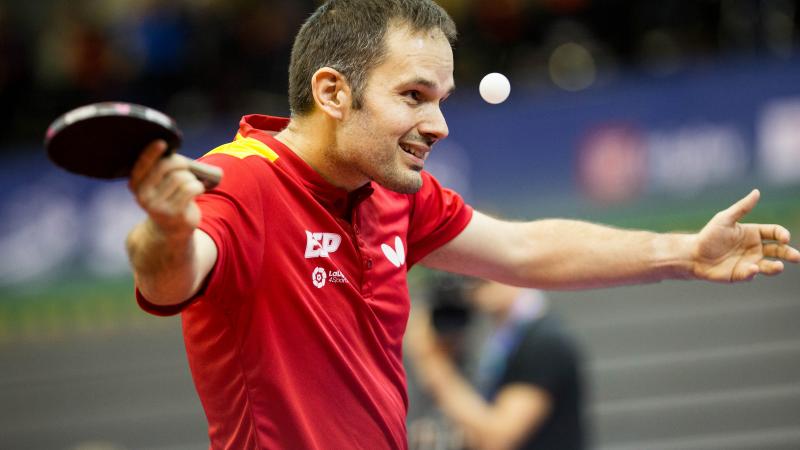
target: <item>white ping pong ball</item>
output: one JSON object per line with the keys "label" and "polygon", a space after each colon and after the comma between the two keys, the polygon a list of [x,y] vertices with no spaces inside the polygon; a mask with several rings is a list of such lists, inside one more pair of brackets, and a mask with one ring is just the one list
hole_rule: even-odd
{"label": "white ping pong ball", "polygon": [[487,102],[491,104],[500,104],[508,98],[511,89],[509,80],[502,73],[488,73],[481,81],[479,85],[479,91],[482,98]]}

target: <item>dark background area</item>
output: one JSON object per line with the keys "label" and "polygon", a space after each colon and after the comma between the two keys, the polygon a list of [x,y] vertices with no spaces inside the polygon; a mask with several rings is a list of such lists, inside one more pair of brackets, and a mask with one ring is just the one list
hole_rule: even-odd
{"label": "dark background area", "polygon": [[[146,104],[164,110],[184,122],[205,122],[234,117],[259,109],[286,111],[287,65],[293,35],[317,3],[309,0],[121,0],[25,1],[6,0],[0,4],[0,102],[3,106],[0,121],[0,143],[5,151],[14,151],[7,144],[37,142],[51,119],[76,105],[112,99]],[[608,83],[622,75],[637,74],[646,77],[662,78],[709,68],[732,60],[751,59],[785,61],[797,56],[798,2],[785,0],[677,1],[642,2],[615,0],[450,0],[441,2],[458,22],[461,38],[456,49],[458,85],[473,86],[486,72],[499,71],[520,81],[515,88],[537,91],[560,89],[577,91]],[[595,73],[591,82],[585,81],[587,71]]]}

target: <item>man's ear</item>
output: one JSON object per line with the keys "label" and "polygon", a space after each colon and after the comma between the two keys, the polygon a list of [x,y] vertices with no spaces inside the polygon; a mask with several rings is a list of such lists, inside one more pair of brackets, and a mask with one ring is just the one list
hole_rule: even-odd
{"label": "man's ear", "polygon": [[351,106],[351,89],[345,77],[338,71],[329,67],[324,67],[317,70],[313,75],[311,81],[312,93],[315,101],[316,107],[332,118],[339,120],[343,118]]}

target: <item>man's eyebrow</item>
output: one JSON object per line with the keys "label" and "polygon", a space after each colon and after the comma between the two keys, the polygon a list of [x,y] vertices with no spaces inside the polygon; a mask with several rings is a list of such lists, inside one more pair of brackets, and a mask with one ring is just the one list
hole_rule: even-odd
{"label": "man's eyebrow", "polygon": [[[429,89],[433,90],[437,90],[437,84],[429,79],[420,77],[411,80],[402,84],[407,85],[420,85],[424,86]],[[448,90],[447,95],[452,94],[455,90],[455,84]]]}

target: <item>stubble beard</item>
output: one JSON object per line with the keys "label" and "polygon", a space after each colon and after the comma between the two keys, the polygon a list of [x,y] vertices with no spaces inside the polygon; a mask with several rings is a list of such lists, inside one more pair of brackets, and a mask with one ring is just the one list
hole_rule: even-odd
{"label": "stubble beard", "polygon": [[[385,154],[375,153],[377,146],[372,148],[362,148],[348,152],[334,151],[329,153],[328,157],[332,167],[348,168],[352,176],[360,176],[396,193],[405,194],[415,194],[422,186],[421,168],[409,168],[401,160],[403,156],[396,154]],[[353,153],[367,154],[367,158],[354,158]],[[403,152],[398,146],[395,152]]]}
{"label": "stubble beard", "polygon": [[421,167],[410,168],[406,165],[404,153],[400,147],[398,142],[393,142],[391,151],[372,153],[368,164],[372,172],[368,177],[373,181],[385,188],[397,193],[404,194],[414,194],[422,187]]}
{"label": "stubble beard", "polygon": [[391,191],[402,194],[413,194],[419,191],[422,186],[421,168],[409,168],[404,164],[399,143],[394,143],[394,148],[386,152],[378,142],[373,148],[361,148],[362,154],[368,156],[357,163],[357,169],[368,179]]}
{"label": "stubble beard", "polygon": [[[363,105],[354,114],[357,135],[363,136],[359,143],[362,156],[358,162],[354,161],[357,170],[368,179],[391,191],[402,194],[413,194],[419,191],[422,186],[421,168],[408,168],[403,161],[402,150],[399,146],[399,141],[391,144],[386,143],[387,146],[392,145],[393,149],[388,149],[383,146],[385,140],[380,136],[376,136],[373,131],[373,123],[369,120],[371,112],[367,105]],[[368,142],[374,143],[374,147],[366,143]]]}
{"label": "stubble beard", "polygon": [[[369,163],[376,173],[367,175],[372,181],[391,191],[402,194],[413,194],[419,191],[422,185],[422,178],[419,170],[411,169],[406,167],[396,159],[398,155],[392,155],[395,157],[381,161],[376,158]],[[398,147],[397,151],[401,151]]]}
{"label": "stubble beard", "polygon": [[386,182],[377,182],[382,186],[394,192],[402,194],[413,194],[419,191],[422,186],[422,179],[418,172],[416,172],[412,175],[410,174],[404,177],[404,180],[397,180],[396,184],[393,180]]}

